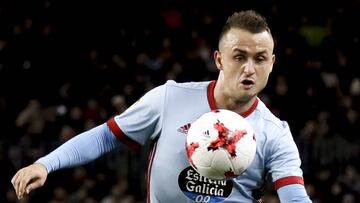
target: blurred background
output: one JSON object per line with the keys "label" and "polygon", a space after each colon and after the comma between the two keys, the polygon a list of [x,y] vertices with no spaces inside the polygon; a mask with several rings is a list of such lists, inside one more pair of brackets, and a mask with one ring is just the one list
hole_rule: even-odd
{"label": "blurred background", "polygon": [[[171,78],[180,82],[214,80],[218,75],[213,59],[213,52],[217,47],[218,34],[228,15],[236,11],[251,8],[260,12],[267,18],[276,42],[275,53],[277,57],[268,86],[259,96],[278,117],[288,121],[301,155],[306,188],[314,203],[329,202],[351,203],[360,202],[360,151],[359,126],[360,63],[359,59],[360,41],[359,23],[360,15],[360,0],[354,0],[325,2],[272,0],[268,1],[210,1],[162,0],[145,1],[133,0],[128,2],[39,0],[35,1],[0,0],[0,164],[2,168],[0,175],[0,202],[17,202],[10,180],[17,170],[33,162],[79,133],[102,123],[112,116],[122,112],[147,91]],[[84,166],[54,172],[49,176],[45,186],[34,191],[20,202],[45,202],[56,203],[73,202],[96,203],[144,203],[146,194],[145,179],[148,147],[144,146],[139,152],[130,151],[125,146]],[[270,184],[264,199],[266,203],[277,203],[278,199]]]}

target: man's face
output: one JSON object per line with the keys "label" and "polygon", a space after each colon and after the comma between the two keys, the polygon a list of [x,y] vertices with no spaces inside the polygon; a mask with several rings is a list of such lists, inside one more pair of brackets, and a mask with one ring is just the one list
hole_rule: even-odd
{"label": "man's face", "polygon": [[269,33],[265,31],[260,33],[254,34],[244,30],[233,28],[227,32],[220,41],[219,46],[219,50],[214,53],[215,62],[220,71],[218,80],[221,84],[225,95],[234,101],[243,102],[248,100],[257,95],[266,85],[275,60],[275,56],[273,52],[274,45],[273,40]]}

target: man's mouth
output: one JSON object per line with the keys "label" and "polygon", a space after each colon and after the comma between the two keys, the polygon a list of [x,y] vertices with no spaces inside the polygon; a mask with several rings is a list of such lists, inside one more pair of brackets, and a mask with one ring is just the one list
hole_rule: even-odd
{"label": "man's mouth", "polygon": [[241,81],[241,85],[242,84],[245,86],[250,86],[254,85],[254,81],[250,79],[244,79]]}

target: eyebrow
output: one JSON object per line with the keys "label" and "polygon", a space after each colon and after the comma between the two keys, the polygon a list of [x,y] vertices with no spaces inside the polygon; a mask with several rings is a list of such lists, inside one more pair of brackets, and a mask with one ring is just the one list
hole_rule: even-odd
{"label": "eyebrow", "polygon": [[[247,54],[248,52],[244,50],[237,48],[236,48],[232,51],[237,52],[238,52],[242,54]],[[263,50],[265,51],[261,51],[256,53],[257,55],[266,54],[267,56],[267,51]]]}

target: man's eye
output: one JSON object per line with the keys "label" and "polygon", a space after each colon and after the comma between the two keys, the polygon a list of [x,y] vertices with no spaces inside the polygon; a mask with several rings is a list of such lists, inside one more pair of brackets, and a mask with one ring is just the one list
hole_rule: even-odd
{"label": "man's eye", "polygon": [[235,58],[238,60],[244,60],[245,57],[243,56],[236,56]]}
{"label": "man's eye", "polygon": [[258,57],[256,60],[256,61],[261,62],[266,60],[266,58],[264,57]]}

